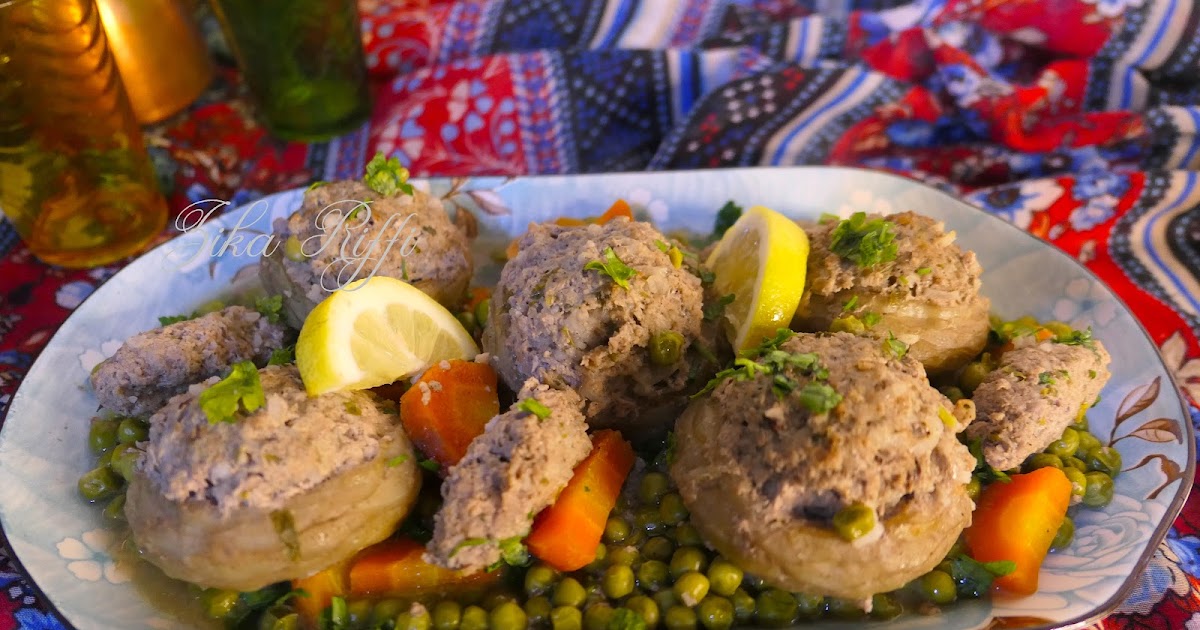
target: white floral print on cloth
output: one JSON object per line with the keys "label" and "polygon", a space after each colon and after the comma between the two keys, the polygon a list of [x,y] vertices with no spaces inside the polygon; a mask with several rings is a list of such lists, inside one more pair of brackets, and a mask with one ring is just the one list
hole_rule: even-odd
{"label": "white floral print on cloth", "polygon": [[1024,230],[1028,230],[1032,222],[1034,209],[1046,209],[1064,194],[1064,189],[1056,180],[1049,178],[1023,180],[1018,183],[1003,185],[975,192],[965,197],[965,201],[981,208],[1007,221]]}

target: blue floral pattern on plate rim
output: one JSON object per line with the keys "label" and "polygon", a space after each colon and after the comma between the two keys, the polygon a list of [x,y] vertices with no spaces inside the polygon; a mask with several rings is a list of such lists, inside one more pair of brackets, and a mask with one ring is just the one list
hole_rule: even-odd
{"label": "blue floral pattern on plate rim", "polygon": [[[913,617],[867,625],[897,629],[944,627],[983,628],[998,620],[1027,622],[1027,627],[1079,627],[1112,610],[1127,596],[1180,509],[1190,489],[1195,465],[1195,437],[1183,402],[1153,343],[1121,301],[1085,268],[1060,251],[1009,224],[930,187],[892,175],[849,168],[787,167],[598,175],[424,180],[416,185],[442,198],[450,211],[466,210],[465,222],[478,232],[476,282],[493,282],[499,271],[491,256],[532,221],[599,214],[614,198],[626,198],[640,216],[652,220],[664,230],[707,231],[724,200],[764,205],[799,218],[830,212],[844,216],[859,210],[884,213],[912,209],[945,221],[964,247],[974,250],[985,270],[982,284],[997,313],[1008,318],[1026,314],[1092,327],[1114,357],[1113,378],[1089,417],[1094,433],[1119,449],[1127,467],[1116,483],[1116,497],[1106,509],[1078,513],[1076,542],[1066,551],[1051,556],[1042,569],[1041,589],[1032,597],[1010,600],[996,599],[959,603],[936,617]],[[92,461],[86,450],[86,422],[97,406],[85,383],[91,367],[114,351],[125,337],[157,325],[157,316],[185,312],[214,298],[257,290],[256,257],[227,250],[220,257],[190,256],[199,245],[218,247],[241,215],[254,220],[242,226],[247,237],[269,233],[271,222],[297,208],[303,191],[293,190],[263,198],[249,215],[237,209],[145,254],[102,286],[70,316],[34,364],[12,402],[0,438],[0,521],[21,565],[60,613],[78,628],[166,628],[193,621],[185,607],[154,608],[135,587],[154,571],[119,551],[122,535],[103,522],[98,509],[78,500],[74,484]]]}

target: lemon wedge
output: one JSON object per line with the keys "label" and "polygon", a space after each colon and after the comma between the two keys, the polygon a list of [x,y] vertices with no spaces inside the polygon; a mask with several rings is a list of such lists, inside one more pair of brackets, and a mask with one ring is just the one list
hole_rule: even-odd
{"label": "lemon wedge", "polygon": [[440,360],[473,358],[480,352],[470,334],[449,311],[418,289],[400,280],[387,277],[373,277],[353,282],[323,300],[305,319],[296,346],[296,362],[307,392],[313,396],[344,389],[363,389],[384,385],[410,376]]}
{"label": "lemon wedge", "polygon": [[778,329],[788,327],[804,293],[809,245],[807,235],[794,221],[779,213],[761,206],[755,206],[748,209],[727,231],[707,259],[706,265],[714,275],[714,288],[719,296],[733,295],[732,301],[726,305],[722,323],[728,339],[739,356],[754,349],[765,339],[773,337]]}

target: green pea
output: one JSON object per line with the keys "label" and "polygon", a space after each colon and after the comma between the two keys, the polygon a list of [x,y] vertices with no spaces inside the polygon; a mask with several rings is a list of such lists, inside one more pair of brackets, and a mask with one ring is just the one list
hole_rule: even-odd
{"label": "green pea", "polygon": [[956,599],[957,591],[953,578],[948,574],[939,570],[934,570],[922,576],[919,580],[918,586],[920,594],[927,600],[935,604],[942,605],[951,603]]}
{"label": "green pea", "polygon": [[608,551],[606,545],[600,542],[597,547],[594,559],[585,568],[586,572],[593,573],[601,572],[607,565],[607,559]]}
{"label": "green pea", "polygon": [[532,596],[542,595],[550,591],[554,584],[557,573],[554,569],[544,564],[539,563],[534,565],[527,570],[524,581],[524,590],[527,595]]}
{"label": "green pea", "polygon": [[437,630],[457,630],[461,621],[463,611],[461,605],[457,602],[453,600],[442,600],[435,605],[432,613],[433,627]]}
{"label": "green pea", "polygon": [[608,626],[615,614],[615,611],[611,605],[603,602],[598,602],[588,607],[583,616],[583,624],[584,630],[607,630]]}
{"label": "green pea", "polygon": [[474,309],[474,316],[476,321],[480,327],[485,327],[488,321],[490,310],[491,299],[487,298],[479,302]]}
{"label": "green pea", "polygon": [[485,610],[491,611],[505,603],[517,601],[518,598],[513,594],[503,590],[491,592],[484,596],[480,604]]}
{"label": "green pea", "polygon": [[406,608],[405,604],[399,600],[393,599],[385,599],[376,603],[372,611],[371,622],[374,626],[381,626],[394,623],[395,618]]}
{"label": "green pea", "polygon": [[647,507],[639,510],[635,516],[635,525],[638,531],[642,531],[649,535],[653,535],[665,532],[666,526],[662,521],[657,507]]}
{"label": "green pea", "polygon": [[208,617],[214,619],[225,619],[231,616],[238,609],[240,601],[240,595],[237,591],[212,588],[204,590],[200,598]]}
{"label": "green pea", "polygon": [[1051,547],[1051,551],[1060,551],[1067,548],[1073,540],[1075,529],[1074,521],[1068,516],[1065,517],[1052,542]]}
{"label": "green pea", "polygon": [[691,608],[677,605],[667,610],[664,616],[664,621],[665,625],[668,630],[690,630],[697,627],[698,619],[696,614]]}
{"label": "green pea", "polygon": [[681,547],[674,552],[671,558],[670,567],[670,574],[676,579],[688,572],[702,572],[706,569],[707,563],[707,556],[701,549],[694,547]]}
{"label": "green pea", "polygon": [[462,630],[488,630],[489,620],[488,612],[479,606],[471,605],[463,609],[459,628]]}
{"label": "green pea", "polygon": [[552,610],[550,616],[550,625],[553,630],[581,630],[583,622],[582,612],[578,608],[570,606],[559,606]]}
{"label": "green pea", "polygon": [[489,613],[489,626],[490,630],[524,630],[528,624],[528,618],[521,606],[514,602],[510,601],[498,606]]}
{"label": "green pea", "polygon": [[124,418],[119,424],[117,430],[117,438],[119,443],[126,444],[134,443],[144,441],[149,438],[149,425],[135,418]]}
{"label": "green pea", "polygon": [[98,468],[90,471],[81,476],[78,483],[78,489],[83,498],[91,502],[95,502],[109,499],[120,493],[122,486],[121,480],[107,468]]}
{"label": "green pea", "polygon": [[1025,469],[1030,471],[1042,468],[1050,467],[1062,469],[1063,463],[1060,457],[1056,455],[1048,453],[1036,453],[1028,458],[1025,465]]}
{"label": "green pea", "polygon": [[1081,502],[1086,492],[1087,484],[1086,474],[1082,471],[1073,467],[1064,467],[1064,472],[1071,483],[1072,487],[1071,498],[1071,504],[1076,504]]}
{"label": "green pea", "polygon": [[89,430],[88,441],[90,450],[97,455],[110,451],[118,442],[117,431],[120,423],[119,419],[93,418]]}
{"label": "green pea", "polygon": [[[432,619],[428,612],[423,606],[417,605],[412,605],[409,609],[401,611],[397,616],[394,623],[395,630],[429,630],[432,625]],[[349,627],[349,623],[340,625],[334,624],[332,627],[338,628]]]}
{"label": "green pea", "polygon": [[1115,448],[1108,446],[1101,446],[1091,450],[1084,459],[1090,471],[1101,472],[1113,477],[1117,476],[1120,472],[1122,468],[1122,459],[1120,454]]}
{"label": "green pea", "polygon": [[602,579],[602,586],[604,594],[611,599],[619,599],[628,595],[634,590],[635,584],[635,577],[633,571],[629,566],[621,565],[612,565],[605,572]]}
{"label": "green pea", "polygon": [[638,550],[634,547],[630,546],[622,546],[609,549],[607,556],[609,565],[622,565],[631,566],[639,560]]}
{"label": "green pea", "polygon": [[657,591],[665,587],[668,583],[669,574],[670,574],[668,565],[659,560],[647,560],[640,565],[637,571],[637,583],[640,588],[651,591]]}
{"label": "green pea", "polygon": [[1087,483],[1082,501],[1084,505],[1094,508],[1100,508],[1106,506],[1111,502],[1114,493],[1112,477],[1102,472],[1094,471],[1085,474]]}
{"label": "green pea", "polygon": [[830,597],[825,600],[824,605],[825,613],[832,617],[842,619],[848,619],[863,617],[863,612],[859,604],[850,600],[842,598]]}
{"label": "green pea", "polygon": [[739,588],[735,591],[731,597],[731,601],[733,605],[735,620],[738,625],[746,625],[751,622],[754,618],[756,604],[755,599],[744,590]]}
{"label": "green pea", "polygon": [[764,591],[756,598],[756,621],[763,626],[778,627],[791,625],[796,622],[797,612],[797,601],[791,594],[781,590],[772,588]]}
{"label": "green pea", "polygon": [[128,480],[132,479],[139,458],[142,452],[133,444],[127,443],[118,445],[112,452],[112,457],[109,463],[109,468],[123,479]]}
{"label": "green pea", "polygon": [[303,251],[303,243],[294,235],[290,235],[286,240],[284,246],[284,254],[286,258],[294,262],[304,262],[306,257]]}
{"label": "green pea", "polygon": [[975,390],[984,380],[990,372],[989,366],[979,361],[970,363],[964,367],[959,377],[959,385],[962,391],[968,394],[972,394]]}
{"label": "green pea", "polygon": [[571,606],[578,607],[582,605],[586,598],[587,594],[583,586],[574,577],[564,577],[555,587],[553,592],[552,601],[555,606]]}
{"label": "green pea", "polygon": [[696,571],[692,571],[678,576],[673,586],[673,590],[683,604],[689,607],[697,605],[708,593],[710,586],[708,579],[702,574]]}
{"label": "green pea", "polygon": [[903,613],[903,606],[899,600],[888,594],[884,593],[876,594],[872,597],[872,609],[870,615],[875,618],[882,619],[893,619]]}
{"label": "green pea", "polygon": [[641,551],[642,556],[648,560],[656,560],[665,561],[670,559],[675,549],[674,545],[666,536],[655,536],[646,541],[643,545]]}
{"label": "green pea", "polygon": [[800,593],[795,593],[794,596],[796,602],[798,614],[801,618],[810,619],[820,616],[823,612],[825,602],[823,597],[814,594]]}
{"label": "green pea", "polygon": [[666,474],[657,471],[645,473],[639,485],[639,499],[645,504],[658,504],[659,500],[670,490],[670,481]]}
{"label": "green pea", "polygon": [[676,544],[680,546],[690,546],[697,547],[702,546],[704,542],[698,531],[694,526],[689,523],[684,523],[674,528],[672,533]]}
{"label": "green pea", "polygon": [[938,390],[953,403],[957,403],[961,399],[965,398],[964,392],[958,386],[944,386]]}
{"label": "green pea", "polygon": [[832,520],[833,527],[842,538],[847,541],[853,541],[868,534],[876,527],[876,516],[874,510],[863,503],[856,502],[843,508],[836,513]]}
{"label": "green pea", "polygon": [[477,322],[473,313],[469,312],[459,312],[454,316],[467,331],[473,331],[477,326]]}
{"label": "green pea", "polygon": [[603,535],[603,540],[608,543],[621,543],[629,536],[630,530],[629,523],[624,519],[618,516],[610,516],[607,521]]}
{"label": "green pea", "polygon": [[756,575],[748,573],[744,573],[744,584],[749,588],[757,592],[761,592],[769,587],[764,579]]}
{"label": "green pea", "polygon": [[371,600],[356,600],[347,603],[347,611],[349,616],[349,620],[352,625],[366,624],[371,614],[373,606]]}
{"label": "green pea", "polygon": [[652,598],[660,611],[666,611],[673,607],[682,605],[679,599],[670,588],[661,590],[654,594]]}
{"label": "green pea", "polygon": [[655,365],[662,366],[674,365],[680,360],[685,340],[680,333],[668,330],[654,333],[649,342],[650,362]]}
{"label": "green pea", "polygon": [[1080,442],[1075,454],[1075,456],[1085,461],[1089,452],[1094,449],[1101,447],[1101,443],[1095,436],[1088,432],[1084,431],[1080,431],[1078,436]]}
{"label": "green pea", "polygon": [[1063,458],[1064,471],[1069,468],[1077,470],[1080,472],[1087,472],[1088,470],[1085,462],[1077,457],[1071,456]]}
{"label": "green pea", "polygon": [[660,502],[659,512],[663,522],[669,525],[677,525],[685,521],[689,516],[689,512],[684,504],[680,495],[676,493],[670,493],[663,496]]}
{"label": "green pea", "polygon": [[119,494],[106,505],[103,511],[103,515],[108,519],[115,521],[125,521],[124,509],[126,498],[126,494]]}
{"label": "green pea", "polygon": [[1080,411],[1073,422],[1070,426],[1078,432],[1085,432],[1089,431],[1089,422],[1086,413],[1086,407],[1080,409]]}
{"label": "green pea", "polygon": [[660,615],[658,606],[653,599],[643,595],[638,595],[628,599],[625,603],[625,607],[639,615],[645,623],[647,628],[653,628],[658,624]]}
{"label": "green pea", "polygon": [[700,603],[696,610],[700,623],[708,630],[726,630],[734,624],[734,611],[733,604],[725,597],[710,595]]}
{"label": "green pea", "polygon": [[738,567],[722,559],[718,559],[712,562],[708,568],[707,574],[712,592],[723,596],[730,597],[739,589],[745,573]]}
{"label": "green pea", "polygon": [[[286,608],[280,611],[284,614],[280,616],[275,616],[272,614],[264,613],[262,619],[265,621],[270,620],[270,630],[299,630],[302,626],[299,613],[286,613]],[[262,626],[260,621],[260,629]]]}
{"label": "green pea", "polygon": [[978,478],[973,477],[968,483],[966,489],[968,495],[973,501],[977,501],[982,490],[982,484]]}
{"label": "green pea", "polygon": [[1061,458],[1065,458],[1073,456],[1079,446],[1080,439],[1079,432],[1072,428],[1068,427],[1063,432],[1060,438],[1056,441],[1051,443],[1045,450],[1046,452],[1057,456]]}

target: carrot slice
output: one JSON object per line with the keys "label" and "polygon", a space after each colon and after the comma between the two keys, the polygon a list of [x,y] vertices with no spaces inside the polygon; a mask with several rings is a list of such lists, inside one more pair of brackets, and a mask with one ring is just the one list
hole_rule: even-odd
{"label": "carrot slice", "polygon": [[487,287],[472,287],[470,290],[470,296],[464,310],[468,312],[474,312],[475,308],[482,302],[491,297],[492,290]]}
{"label": "carrot slice", "polygon": [[983,562],[1010,560],[1016,564],[1015,571],[994,581],[996,587],[1015,594],[1028,595],[1037,592],[1040,567],[1066,515],[1071,495],[1071,483],[1063,472],[1057,468],[1045,467],[1028,473],[1011,475],[1011,481],[992,483],[981,494],[969,528],[965,531],[965,542],[971,558]]}
{"label": "carrot slice", "polygon": [[499,578],[501,572],[482,572],[470,573],[442,568],[428,563],[422,559],[425,549],[420,543],[406,538],[400,538],[381,542],[366,549],[353,560],[349,572],[349,593],[353,596],[378,596],[401,597],[412,596],[433,591],[444,592],[482,586],[492,583]]}
{"label": "carrot slice", "polygon": [[[593,224],[603,225],[616,218],[623,217],[633,220],[633,215],[631,207],[624,199],[617,199],[601,216],[582,219],[570,217],[561,217],[553,221],[557,225],[567,227],[578,227]],[[505,255],[510,260],[516,256],[519,251],[518,239],[514,239],[506,248]]]}
{"label": "carrot slice", "polygon": [[572,479],[559,495],[554,504],[544,510],[536,517],[526,544],[532,554],[558,570],[571,571],[581,568],[594,560],[609,514],[615,506],[622,486],[633,464],[635,455],[631,446],[616,431],[602,430],[593,435],[593,450],[574,470]]}
{"label": "carrot slice", "polygon": [[321,612],[331,604],[333,597],[344,597],[346,593],[346,580],[344,563],[320,571],[309,577],[292,581],[292,590],[302,590],[308,595],[294,598],[291,602],[300,616],[315,624]]}
{"label": "carrot slice", "polygon": [[632,220],[633,216],[631,206],[623,199],[619,199],[614,202],[611,207],[594,222],[601,225],[608,223],[608,222],[619,217],[624,217]]}
{"label": "carrot slice", "polygon": [[484,432],[484,425],[499,413],[498,382],[496,371],[490,365],[461,360],[454,360],[433,365],[422,376],[400,399],[401,421],[408,436],[422,453],[436,461],[445,469],[457,463],[464,456],[471,441]]}

